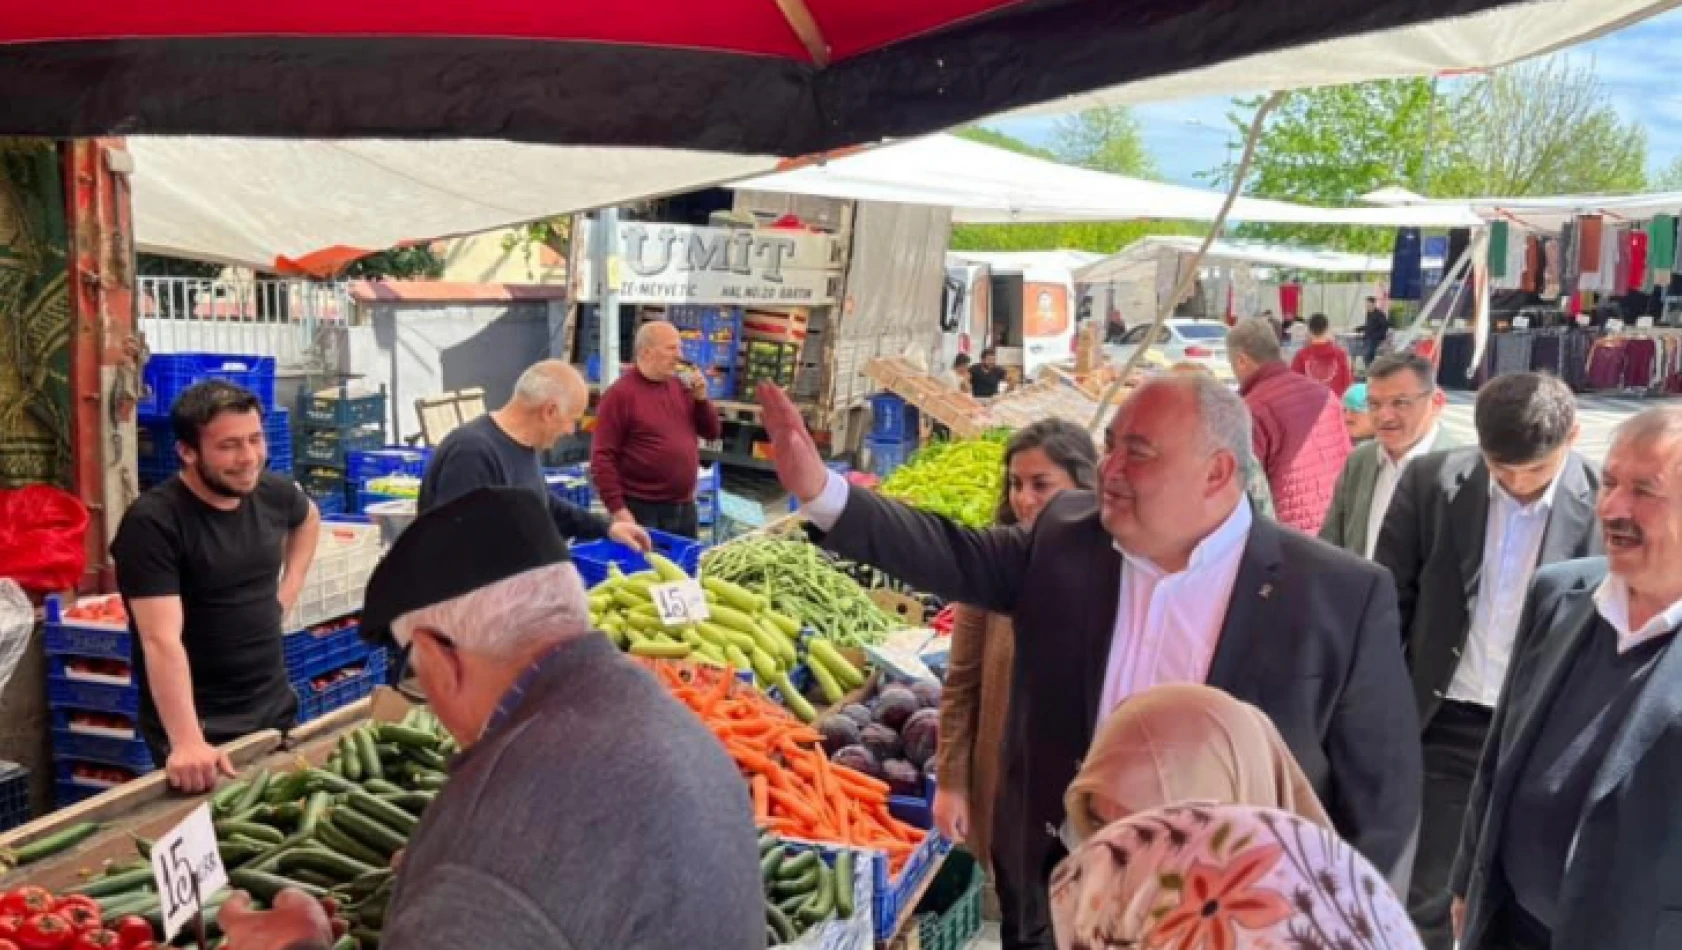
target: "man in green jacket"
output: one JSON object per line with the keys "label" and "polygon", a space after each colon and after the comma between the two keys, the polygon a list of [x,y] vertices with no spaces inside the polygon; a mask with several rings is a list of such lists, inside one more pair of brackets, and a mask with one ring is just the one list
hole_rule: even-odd
{"label": "man in green jacket", "polygon": [[1435,383],[1435,371],[1430,361],[1409,351],[1381,356],[1369,367],[1367,384],[1368,410],[1375,429],[1375,438],[1359,445],[1350,456],[1338,480],[1331,505],[1319,535],[1321,539],[1370,560],[1399,478],[1411,460],[1427,453],[1454,446],[1439,423],[1446,397]]}

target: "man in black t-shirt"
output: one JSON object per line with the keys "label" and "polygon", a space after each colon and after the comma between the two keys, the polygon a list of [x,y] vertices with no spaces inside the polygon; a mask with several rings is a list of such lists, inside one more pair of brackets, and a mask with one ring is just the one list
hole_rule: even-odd
{"label": "man in black t-shirt", "polygon": [[247,390],[213,380],[187,389],[171,408],[172,426],[183,467],[180,474],[143,495],[126,512],[111,547],[119,588],[131,615],[136,681],[142,683],[139,728],[158,761],[165,763],[171,785],[191,794],[209,790],[220,774],[233,775],[232,763],[215,746],[265,728],[288,729],[296,720],[297,700],[287,679],[282,649],[282,618],[297,600],[316,550],[321,518],[308,498],[292,480],[266,471],[267,453],[259,399]]}
{"label": "man in black t-shirt", "polygon": [[971,394],[979,400],[997,396],[1005,379],[1005,370],[997,364],[997,353],[995,347],[988,347],[983,351],[980,362],[970,367]]}

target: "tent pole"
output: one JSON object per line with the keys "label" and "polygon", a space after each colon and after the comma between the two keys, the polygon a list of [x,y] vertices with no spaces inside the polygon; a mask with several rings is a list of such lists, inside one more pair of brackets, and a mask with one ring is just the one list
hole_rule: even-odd
{"label": "tent pole", "polygon": [[1170,299],[1159,307],[1159,313],[1119,376],[1104,392],[1088,428],[1095,434],[1104,421],[1106,409],[1122,387],[1136,370],[1180,300],[1195,285],[1197,273],[1203,259],[1219,235],[1233,205],[1240,194],[1268,114],[1280,105],[1288,95],[1285,91],[1274,91],[1260,106],[1253,117],[1240,161],[1233,171],[1228,192],[1207,233]]}
{"label": "tent pole", "polygon": [[598,285],[597,300],[600,332],[599,349],[601,360],[600,380],[603,391],[615,382],[619,374],[619,324],[620,308],[617,277],[618,214],[616,206],[598,210],[592,250],[593,256],[593,269]]}

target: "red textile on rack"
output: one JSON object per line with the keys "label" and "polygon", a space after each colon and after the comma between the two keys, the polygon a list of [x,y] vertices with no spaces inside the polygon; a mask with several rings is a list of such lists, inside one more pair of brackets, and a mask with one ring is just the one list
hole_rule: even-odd
{"label": "red textile on rack", "polygon": [[1601,266],[1601,247],[1603,224],[1603,217],[1596,215],[1587,215],[1578,217],[1579,273],[1599,273]]}
{"label": "red textile on rack", "polygon": [[1628,290],[1645,290],[1649,282],[1649,276],[1647,272],[1649,252],[1649,235],[1643,230],[1633,230],[1624,234],[1625,244],[1623,255],[1623,260],[1627,277]]}
{"label": "red textile on rack", "polygon": [[1283,316],[1296,317],[1301,315],[1302,285],[1292,283],[1290,284],[1283,284],[1279,287],[1280,305]]}

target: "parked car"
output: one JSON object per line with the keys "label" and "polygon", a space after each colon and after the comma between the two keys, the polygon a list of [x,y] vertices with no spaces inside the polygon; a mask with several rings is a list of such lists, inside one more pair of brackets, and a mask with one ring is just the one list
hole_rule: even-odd
{"label": "parked car", "polygon": [[[1196,363],[1208,369],[1219,379],[1232,380],[1231,368],[1227,360],[1226,339],[1228,327],[1219,320],[1170,319],[1159,332],[1154,345],[1147,354],[1143,365],[1150,368],[1163,369],[1182,362]],[[1143,340],[1150,324],[1141,324],[1127,330],[1119,344],[1105,345],[1104,350],[1110,362],[1119,367],[1132,358],[1134,351]]]}

